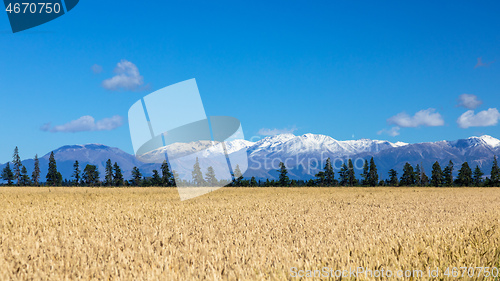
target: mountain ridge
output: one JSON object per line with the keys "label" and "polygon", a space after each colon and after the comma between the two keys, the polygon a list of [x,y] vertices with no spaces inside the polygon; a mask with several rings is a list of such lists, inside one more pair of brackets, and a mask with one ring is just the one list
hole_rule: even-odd
{"label": "mountain ridge", "polygon": [[[421,164],[425,171],[430,175],[430,168],[435,161],[439,161],[442,166],[446,165],[450,159],[455,163],[455,173],[464,161],[468,161],[471,168],[477,165],[482,168],[485,175],[489,173],[488,167],[491,163],[494,155],[500,155],[500,140],[488,135],[470,137],[453,141],[445,141],[417,143],[411,144],[398,142],[394,143],[384,140],[374,140],[366,139],[339,141],[329,136],[316,134],[305,134],[297,136],[290,134],[283,134],[264,138],[255,142],[238,139],[227,143],[226,148],[229,154],[238,152],[243,149],[247,149],[249,160],[249,168],[245,174],[246,177],[254,176],[260,179],[277,179],[277,164],[281,161],[286,162],[291,178],[296,179],[309,179],[322,168],[327,158],[331,158],[336,172],[340,169],[341,164],[349,158],[353,160],[358,176],[364,160],[374,157],[381,178],[387,178],[387,170],[392,169],[400,171],[406,161],[413,165]],[[130,178],[130,172],[134,166],[139,167],[145,176],[149,176],[154,168],[159,170],[159,164],[141,162],[133,155],[127,153],[118,148],[95,143],[61,146],[53,151],[57,162],[57,166],[64,178],[71,178],[74,160],[79,160],[81,170],[88,164],[96,165],[103,176],[105,163],[109,158],[113,163],[117,162],[123,170],[125,178]],[[49,152],[40,158],[40,167],[43,175],[47,172]],[[26,159],[22,161],[31,175],[33,167],[33,159]],[[176,144],[181,152],[184,144]],[[5,164],[0,164],[0,169],[4,168]],[[206,153],[211,153],[209,148]]]}

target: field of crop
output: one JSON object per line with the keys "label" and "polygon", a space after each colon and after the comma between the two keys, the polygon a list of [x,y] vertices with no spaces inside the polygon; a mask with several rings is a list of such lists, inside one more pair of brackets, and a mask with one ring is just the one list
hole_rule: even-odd
{"label": "field of crop", "polygon": [[100,189],[94,188],[37,188],[1,187],[0,192],[0,280],[63,280],[71,279],[130,280],[165,280],[222,279],[233,280],[290,279],[291,267],[298,270],[366,268],[392,270],[427,269],[469,266],[500,267],[500,188],[457,188],[224,188],[191,200],[180,202],[176,189],[156,188]]}

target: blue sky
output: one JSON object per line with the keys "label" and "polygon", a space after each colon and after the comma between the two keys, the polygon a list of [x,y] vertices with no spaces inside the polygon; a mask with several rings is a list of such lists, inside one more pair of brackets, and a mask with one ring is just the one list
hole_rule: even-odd
{"label": "blue sky", "polygon": [[[208,115],[229,115],[241,120],[246,137],[289,131],[299,134],[308,133],[326,134],[340,140],[366,138],[410,142],[449,140],[484,134],[500,137],[498,124],[500,102],[500,26],[498,1],[447,1],[442,3],[415,1],[260,1],[159,1],[154,4],[131,1],[102,1],[84,0],[67,14],[51,22],[20,33],[12,34],[6,13],[0,13],[0,110],[1,116],[0,163],[10,161],[15,145],[19,146],[22,158],[32,158],[35,153],[42,155],[65,144],[103,143],[133,153],[127,122],[127,110],[137,100],[153,91],[195,77]],[[113,71],[121,61],[127,79],[106,84],[102,82],[116,75]],[[78,128],[91,131],[71,132],[72,125],[60,126],[79,119]],[[464,102],[458,106],[461,94]]]}

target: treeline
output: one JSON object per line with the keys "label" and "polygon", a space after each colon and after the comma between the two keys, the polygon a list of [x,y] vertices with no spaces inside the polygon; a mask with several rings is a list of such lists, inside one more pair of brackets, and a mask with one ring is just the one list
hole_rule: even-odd
{"label": "treeline", "polygon": [[49,157],[48,170],[44,181],[42,181],[39,160],[36,154],[34,158],[34,166],[33,171],[30,177],[25,166],[22,163],[17,146],[14,151],[12,163],[12,169],[9,161],[0,173],[0,178],[5,181],[8,186],[16,185],[17,186],[89,186],[93,187],[100,186],[118,187],[123,186],[156,186],[175,187],[174,171],[170,171],[169,166],[165,160],[161,166],[161,175],[157,170],[153,170],[153,177],[143,177],[139,169],[135,166],[132,171],[132,179],[125,180],[121,169],[116,161],[113,165],[110,159],[107,160],[105,167],[105,174],[103,182],[100,179],[100,173],[96,165],[87,164],[82,171],[78,161],[74,161],[72,179],[63,179],[61,174],[57,169],[57,165],[53,151]]}
{"label": "treeline", "polygon": [[[493,162],[490,177],[483,178],[484,174],[477,165],[473,171],[465,161],[458,171],[458,178],[453,178],[454,164],[451,160],[443,170],[438,160],[433,164],[430,178],[425,172],[422,166],[417,164],[414,168],[409,162],[404,165],[402,175],[398,179],[398,173],[392,168],[388,173],[388,179],[379,181],[379,175],[373,157],[369,161],[365,160],[360,178],[356,177],[353,163],[351,159],[342,165],[338,173],[339,179],[335,179],[335,173],[330,158],[326,160],[325,166],[311,180],[290,180],[287,168],[284,163],[280,161],[277,180],[258,180],[254,177],[244,179],[238,164],[232,174],[232,181],[224,180],[217,180],[214,167],[208,167],[204,175],[197,158],[193,167],[192,180],[179,182],[179,186],[224,186],[247,187],[281,187],[320,186],[324,187],[349,186],[424,186],[438,187],[469,186],[484,187],[500,186],[500,169],[495,155]],[[165,160],[162,164],[159,171],[154,169],[151,177],[144,177],[138,167],[133,167],[130,179],[126,180],[119,165],[108,159],[105,166],[104,181],[100,180],[100,173],[96,165],[87,164],[82,171],[78,161],[74,162],[72,179],[64,179],[58,170],[53,151],[49,157],[48,170],[43,183],[41,179],[41,174],[38,156],[35,154],[33,171],[30,177],[21,160],[17,146],[13,153],[12,168],[9,161],[0,174],[0,178],[7,182],[6,185],[29,186],[107,186],[111,187],[130,186],[155,186],[172,187],[176,186],[175,178],[179,178]]]}
{"label": "treeline", "polygon": [[[327,160],[323,170],[317,173],[314,178],[307,181],[298,181],[289,179],[287,169],[283,162],[280,163],[279,176],[279,180],[267,180],[264,182],[258,182],[256,186],[345,186],[399,186],[442,187],[464,186],[487,187],[496,187],[500,186],[500,170],[496,156],[494,156],[490,177],[483,178],[484,174],[477,165],[473,172],[468,163],[464,162],[458,172],[458,177],[454,178],[453,174],[454,168],[454,163],[450,160],[447,166],[443,170],[437,160],[433,165],[430,179],[426,174],[422,166],[417,164],[414,168],[410,163],[406,163],[403,168],[403,173],[399,179],[398,174],[393,168],[388,173],[389,178],[386,180],[378,180],[379,178],[376,165],[373,158],[369,161],[365,160],[360,180],[356,178],[352,160],[348,159],[348,164],[343,164],[339,172],[339,180],[335,180],[335,174],[329,158]],[[249,181],[241,179],[236,183],[242,186],[255,186],[255,177]]]}

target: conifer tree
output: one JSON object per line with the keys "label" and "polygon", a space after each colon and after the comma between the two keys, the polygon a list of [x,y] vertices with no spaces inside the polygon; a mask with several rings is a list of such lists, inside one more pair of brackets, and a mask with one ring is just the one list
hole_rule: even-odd
{"label": "conifer tree", "polygon": [[438,161],[437,161],[433,164],[432,168],[431,181],[431,185],[435,187],[439,187],[442,185],[443,175],[441,168]]}
{"label": "conifer tree", "polygon": [[49,157],[48,171],[46,177],[46,181],[47,185],[51,186],[55,186],[59,185],[62,180],[62,176],[60,174],[57,170],[56,160],[55,159],[54,154],[52,151]]}
{"label": "conifer tree", "polygon": [[243,177],[242,173],[238,164],[237,163],[236,167],[233,172],[234,181],[233,186],[241,186],[243,178]]}
{"label": "conifer tree", "polygon": [[368,185],[371,186],[376,186],[379,182],[379,178],[377,168],[375,163],[373,157],[371,157],[369,170],[368,181]]}
{"label": "conifer tree", "polygon": [[415,174],[413,168],[411,164],[407,162],[404,166],[403,169],[403,174],[401,177],[400,182],[400,186],[413,186],[415,183]]}
{"label": "conifer tree", "polygon": [[429,183],[429,179],[427,175],[426,176],[425,172],[422,172],[421,179],[421,186],[427,186]]}
{"label": "conifer tree", "polygon": [[142,174],[138,168],[137,167],[133,167],[132,172],[132,185],[135,186],[140,186],[141,184]]}
{"label": "conifer tree", "polygon": [[324,186],[325,184],[325,172],[323,171],[319,171],[319,172],[315,174],[316,179],[315,182],[316,180],[316,185],[319,186]]}
{"label": "conifer tree", "polygon": [[363,186],[367,186],[369,181],[368,179],[369,175],[369,164],[367,159],[365,159],[363,167],[363,171],[361,175],[362,180],[361,183]]}
{"label": "conifer tree", "polygon": [[73,172],[72,176],[74,179],[74,185],[77,186],[79,185],[81,180],[80,177],[80,173],[79,162],[76,160],[73,166]]}
{"label": "conifer tree", "polygon": [[497,157],[495,155],[494,158],[491,172],[490,179],[490,185],[496,187],[500,185],[500,169],[498,165]]}
{"label": "conifer tree", "polygon": [[353,186],[357,184],[355,174],[353,163],[351,159],[349,159],[348,162],[347,180],[347,184],[350,186]]}
{"label": "conifer tree", "polygon": [[452,161],[450,159],[448,166],[446,167],[445,168],[443,172],[443,184],[450,187],[453,186],[453,173],[454,165]]}
{"label": "conifer tree", "polygon": [[21,159],[19,155],[18,147],[16,146],[14,150],[12,164],[13,162],[13,167],[14,179],[15,179],[18,186],[22,185],[21,184],[21,165],[22,167]]}
{"label": "conifer tree", "polygon": [[171,172],[167,161],[165,160],[164,160],[161,166],[162,176],[163,185],[167,187],[171,187],[175,185],[175,179],[172,172]]}
{"label": "conifer tree", "polygon": [[340,185],[342,186],[346,186],[348,183],[348,172],[349,170],[346,164],[344,162],[341,168],[339,173],[340,181]]}
{"label": "conifer tree", "polygon": [[34,168],[32,174],[32,181],[34,186],[39,186],[40,175],[40,171],[39,160],[37,155],[36,153],[34,160]]}
{"label": "conifer tree", "polygon": [[23,165],[22,164],[20,179],[20,185],[23,186],[29,186],[31,184],[30,180],[26,167]]}
{"label": "conifer tree", "polygon": [[330,158],[328,158],[325,165],[324,170],[325,180],[324,178],[325,184],[325,185],[330,187],[335,185],[335,176],[332,164]]}
{"label": "conifer tree", "polygon": [[472,171],[469,166],[467,162],[464,162],[461,167],[458,174],[458,181],[459,185],[464,186],[470,186],[472,182]]}
{"label": "conifer tree", "polygon": [[197,156],[196,160],[195,165],[194,163],[192,174],[193,182],[195,186],[203,186],[205,182],[203,176],[200,166],[199,161]]}
{"label": "conifer tree", "polygon": [[477,164],[476,167],[473,173],[473,179],[474,185],[478,187],[481,186],[482,181],[482,177],[484,174],[481,170]]}
{"label": "conifer tree", "polygon": [[110,159],[109,158],[106,162],[105,169],[105,186],[112,186],[113,184],[113,168],[112,163]]}
{"label": "conifer tree", "polygon": [[122,171],[116,161],[113,166],[113,170],[114,172],[113,177],[113,181],[114,185],[118,187],[124,185],[124,181]]}
{"label": "conifer tree", "polygon": [[153,174],[151,178],[151,185],[157,187],[162,186],[162,180],[160,176],[158,171],[155,169],[151,172],[153,172]]}
{"label": "conifer tree", "polygon": [[10,163],[8,161],[2,172],[1,177],[3,180],[7,181],[7,185],[12,185],[14,179],[14,175],[10,167]]}
{"label": "conifer tree", "polygon": [[389,172],[389,185],[392,186],[398,186],[399,182],[398,184],[398,176],[397,172],[393,169],[392,168]]}
{"label": "conifer tree", "polygon": [[284,163],[280,161],[279,168],[280,166],[279,170],[277,170],[279,173],[279,186],[286,187],[290,185],[290,181],[288,176],[288,172]]}
{"label": "conifer tree", "polygon": [[83,171],[82,178],[82,179],[87,186],[95,186],[99,185],[99,174],[100,174],[96,166],[95,165],[87,164]]}
{"label": "conifer tree", "polygon": [[209,187],[210,186],[216,186],[218,182],[216,178],[215,172],[213,167],[211,166],[210,165],[207,169],[207,172],[205,176],[205,180]]}
{"label": "conifer tree", "polygon": [[421,165],[417,164],[415,170],[415,185],[418,186],[422,186],[421,180],[422,176],[422,172],[421,171],[420,166]]}
{"label": "conifer tree", "polygon": [[256,187],[260,184],[258,184],[255,177],[253,176],[250,181],[250,186],[252,187]]}

